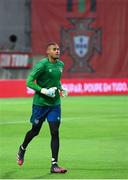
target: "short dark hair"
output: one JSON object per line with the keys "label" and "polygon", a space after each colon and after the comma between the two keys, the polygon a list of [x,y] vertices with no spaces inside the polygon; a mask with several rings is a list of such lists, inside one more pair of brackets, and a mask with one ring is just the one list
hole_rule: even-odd
{"label": "short dark hair", "polygon": [[51,42],[47,44],[47,48],[52,45],[58,45],[58,44],[54,42]]}

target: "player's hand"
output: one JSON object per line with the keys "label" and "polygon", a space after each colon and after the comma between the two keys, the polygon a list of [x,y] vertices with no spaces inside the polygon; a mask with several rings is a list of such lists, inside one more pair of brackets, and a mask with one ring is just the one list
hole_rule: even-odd
{"label": "player's hand", "polygon": [[68,96],[68,90],[64,88],[63,87],[61,91],[62,93],[62,97],[64,97]]}
{"label": "player's hand", "polygon": [[55,93],[57,89],[57,87],[51,87],[53,88],[45,89],[47,88],[42,88],[41,91],[41,93],[53,98],[55,97]]}

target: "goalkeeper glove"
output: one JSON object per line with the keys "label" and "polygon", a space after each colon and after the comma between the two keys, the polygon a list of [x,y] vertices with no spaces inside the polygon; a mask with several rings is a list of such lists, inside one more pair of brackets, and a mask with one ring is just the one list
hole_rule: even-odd
{"label": "goalkeeper glove", "polygon": [[64,97],[68,96],[68,92],[67,89],[66,89],[62,87],[61,91],[62,93],[62,97]]}
{"label": "goalkeeper glove", "polygon": [[54,98],[55,96],[55,92],[57,89],[57,87],[51,87],[53,88],[45,89],[47,88],[42,88],[41,91],[41,93],[46,95],[47,96]]}

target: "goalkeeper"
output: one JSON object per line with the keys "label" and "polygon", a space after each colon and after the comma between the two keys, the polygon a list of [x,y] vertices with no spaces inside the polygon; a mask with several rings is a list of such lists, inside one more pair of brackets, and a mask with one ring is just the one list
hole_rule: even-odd
{"label": "goalkeeper", "polygon": [[19,149],[17,156],[17,163],[21,166],[24,162],[24,156],[28,145],[33,138],[38,135],[43,124],[46,118],[49,125],[50,132],[51,136],[51,155],[52,153],[51,162],[51,170],[50,168],[51,173],[64,173],[68,171],[64,168],[58,166],[58,162],[59,142],[59,128],[61,120],[61,114],[60,95],[60,91],[62,92],[62,96],[66,96],[67,95],[67,91],[61,86],[60,80],[63,70],[64,66],[63,62],[59,60],[60,51],[59,46],[55,43],[50,43],[47,47],[47,54],[48,56],[40,61],[35,65],[27,79],[26,83],[28,87],[34,90],[35,90],[34,98],[33,99],[32,114],[30,120],[32,124],[32,128],[27,132],[23,142],[20,146]]}

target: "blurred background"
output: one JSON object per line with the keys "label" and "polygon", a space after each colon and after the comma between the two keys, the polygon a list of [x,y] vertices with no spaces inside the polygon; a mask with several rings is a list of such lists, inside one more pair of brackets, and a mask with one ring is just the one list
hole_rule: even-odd
{"label": "blurred background", "polygon": [[128,0],[62,0],[58,1],[50,0],[0,0],[0,81],[0,97],[27,97],[33,95],[33,91],[27,88],[26,89],[25,80],[28,74],[35,63],[45,57],[46,45],[50,42],[56,42],[60,45],[61,51],[61,55],[60,59],[65,63],[65,69],[63,74],[62,83],[69,91],[69,95],[77,95],[122,94],[128,94],[128,25],[127,21],[128,17]]}

